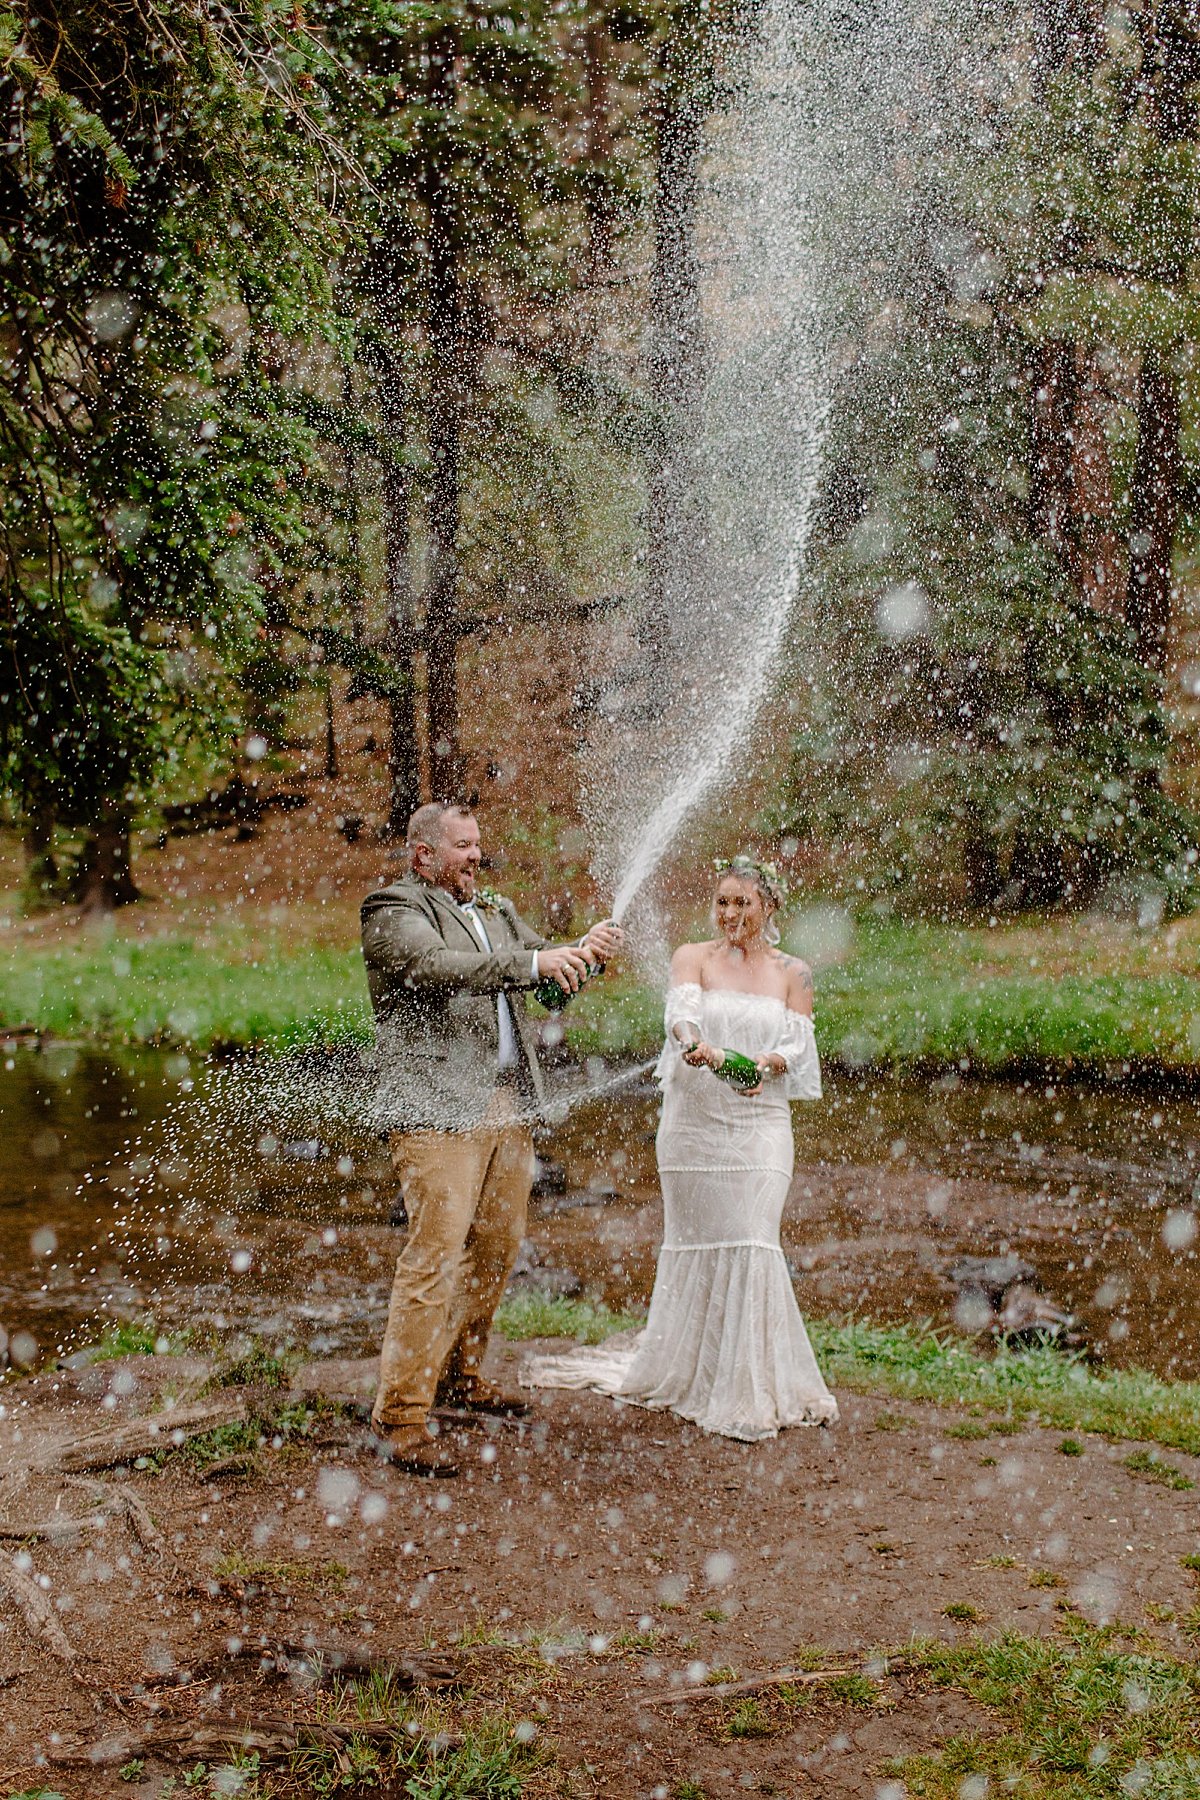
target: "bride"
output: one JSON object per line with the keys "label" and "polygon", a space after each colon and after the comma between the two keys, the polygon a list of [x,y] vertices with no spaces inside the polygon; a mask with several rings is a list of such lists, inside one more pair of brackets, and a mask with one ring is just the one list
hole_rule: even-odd
{"label": "bride", "polygon": [[[821,1096],[820,1070],[811,1019],[812,981],[807,965],[780,952],[774,918],[784,894],[773,867],[741,856],[716,864],[715,940],[681,946],[673,956],[666,1005],[666,1042],[656,1068],[664,1099],[656,1144],[664,1204],[664,1233],[646,1328],[632,1339],[531,1361],[522,1376],[528,1386],[596,1388],[628,1402],[671,1410],[712,1432],[748,1441],[771,1437],[783,1426],[833,1422],[838,1408],[820,1373],[796,1301],[780,1244],[779,1226],[795,1162],[788,1101]],[[732,1053],[753,1059],[759,1081],[740,1088],[717,1074]]]}

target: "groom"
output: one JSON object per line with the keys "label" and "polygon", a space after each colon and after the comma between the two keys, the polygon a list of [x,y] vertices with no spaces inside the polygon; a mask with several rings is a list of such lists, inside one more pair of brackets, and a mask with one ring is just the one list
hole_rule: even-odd
{"label": "groom", "polygon": [[578,990],[592,963],[609,960],[621,946],[621,933],[609,923],[596,924],[578,944],[550,946],[502,899],[475,888],[481,854],[479,826],[469,807],[437,802],[415,811],[406,832],[411,876],[369,896],[362,905],[363,950],[376,1024],[381,1096],[393,1165],[402,1185],[409,1221],[408,1236],[396,1267],[372,1423],[391,1461],[417,1474],[453,1476],[458,1468],[430,1434],[427,1418],[435,1402],[484,1414],[518,1416],[526,1403],[495,1388],[480,1373],[490,1327],[523,1236],[534,1161],[529,1119],[543,1098],[542,1076],[523,996],[540,981],[553,978],[568,995]]}

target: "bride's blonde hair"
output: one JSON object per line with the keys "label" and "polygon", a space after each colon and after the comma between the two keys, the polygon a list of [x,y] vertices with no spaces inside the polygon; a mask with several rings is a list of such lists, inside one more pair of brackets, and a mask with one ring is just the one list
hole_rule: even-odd
{"label": "bride's blonde hair", "polygon": [[[723,879],[729,876],[748,881],[755,885],[763,902],[766,915],[763,931],[764,940],[773,946],[780,942],[780,932],[774,916],[786,901],[787,893],[786,884],[773,863],[758,860],[745,852],[730,858],[716,858],[713,865],[717,878],[717,888]],[[715,889],[713,908],[715,920]]]}

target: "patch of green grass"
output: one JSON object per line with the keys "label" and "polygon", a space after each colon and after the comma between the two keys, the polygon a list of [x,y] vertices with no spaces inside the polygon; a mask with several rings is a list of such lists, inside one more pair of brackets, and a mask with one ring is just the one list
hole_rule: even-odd
{"label": "patch of green grass", "polygon": [[609,1641],[608,1647],[610,1651],[620,1654],[641,1654],[652,1653],[661,1647],[662,1635],[658,1629],[637,1630],[625,1628],[613,1635]]}
{"label": "patch of green grass", "polygon": [[672,1789],[672,1800],[707,1800],[707,1794],[702,1784],[691,1778],[681,1778]]}
{"label": "patch of green grass", "polygon": [[[520,1800],[528,1777],[550,1760],[531,1723],[490,1715],[471,1719],[465,1728],[431,1707],[414,1708],[411,1696],[395,1686],[374,1681],[360,1689],[337,1687],[321,1709],[317,1724],[328,1718],[352,1729],[337,1745],[322,1742],[316,1729],[305,1743],[304,1722],[300,1721],[301,1743],[282,1766],[263,1770],[256,1754],[232,1758],[228,1766],[236,1775],[238,1800],[324,1800],[336,1794],[385,1792],[418,1800]],[[353,1728],[358,1721],[386,1731],[356,1734]],[[210,1781],[214,1771],[208,1769],[202,1779]]]}
{"label": "patch of green grass", "polygon": [[984,1561],[983,1566],[999,1569],[1011,1569],[1019,1566],[1017,1559],[1009,1554],[998,1554],[987,1557]]}
{"label": "patch of green grass", "polygon": [[231,1457],[253,1458],[280,1439],[281,1444],[311,1436],[317,1424],[338,1415],[338,1407],[325,1401],[317,1404],[294,1402],[252,1413],[246,1420],[235,1420],[189,1437],[180,1445],[170,1444],[137,1462],[138,1467],[161,1471],[173,1460],[199,1475],[216,1463]]}
{"label": "patch of green grass", "polygon": [[1058,1453],[1068,1457],[1080,1457],[1084,1455],[1084,1445],[1074,1437],[1066,1437],[1058,1444]]}
{"label": "patch of green grass", "polygon": [[[991,1074],[1034,1066],[1061,1073],[1194,1068],[1200,1058],[1200,980],[1165,953],[1151,934],[1090,930],[1078,921],[1021,921],[997,930],[864,916],[848,921],[852,938],[845,959],[818,972],[816,1026],[830,1064],[904,1069],[967,1066]],[[133,1044],[234,1045],[283,1049],[320,1042],[364,1042],[370,1037],[370,1013],[360,951],[354,944],[329,945],[305,920],[274,928],[252,914],[197,931],[183,927],[148,938],[125,931],[81,932],[69,944],[10,939],[0,960],[0,1026],[29,1025],[62,1038]],[[614,968],[563,1015],[568,1043],[579,1053],[641,1059],[661,1041],[662,993]]]}
{"label": "patch of green grass", "polygon": [[599,1301],[561,1297],[533,1292],[506,1297],[495,1315],[495,1326],[506,1339],[515,1340],[553,1336],[572,1337],[585,1344],[595,1344],[618,1332],[636,1329],[645,1323],[642,1316],[614,1311]]}
{"label": "patch of green grass", "polygon": [[725,1734],[732,1739],[758,1738],[773,1735],[781,1728],[758,1699],[750,1697],[732,1706],[724,1720]]}
{"label": "patch of green grass", "polygon": [[949,1603],[942,1608],[943,1616],[953,1621],[967,1623],[976,1623],[981,1621],[985,1616],[979,1607],[971,1603],[959,1601]]}
{"label": "patch of green grass", "polygon": [[1063,1577],[1053,1570],[1043,1567],[1032,1569],[1029,1575],[1028,1584],[1031,1589],[1039,1589],[1054,1590],[1061,1589],[1064,1585]]}
{"label": "patch of green grass", "polygon": [[[978,1073],[1033,1066],[1065,1073],[1123,1067],[1175,1069],[1195,1066],[1200,1029],[1200,983],[1192,975],[1147,967],[1134,940],[1110,929],[1105,940],[1109,968],[1099,967],[1094,940],[1039,922],[1002,933],[979,928],[959,929],[926,922],[859,918],[850,953],[842,964],[819,971],[815,1013],[818,1036],[830,1061],[897,1068],[965,1064]],[[1030,947],[1035,941],[1042,951],[1036,973],[1031,966]]]}
{"label": "patch of green grass", "polygon": [[1200,1573],[1200,1553],[1189,1553],[1180,1558],[1181,1566],[1190,1571],[1196,1573]]}
{"label": "patch of green grass", "polygon": [[1196,1484],[1176,1466],[1163,1460],[1153,1451],[1138,1450],[1124,1459],[1123,1466],[1132,1473],[1176,1491],[1185,1491],[1193,1488]]}
{"label": "patch of green grass", "polygon": [[0,1026],[31,1025],[55,1037],[144,1045],[181,1045],[202,1051],[219,1044],[290,1049],[312,1044],[370,1040],[370,1012],[360,951],[312,943],[290,944],[283,934],[232,930],[199,944],[190,936],[163,936],[137,941],[118,935],[83,933],[70,946],[47,949],[10,946],[0,962]]}
{"label": "patch of green grass", "polygon": [[843,1675],[839,1675],[820,1685],[819,1689],[809,1688],[800,1692],[815,1693],[843,1705],[862,1710],[876,1707],[880,1701],[880,1690],[878,1684],[869,1677],[859,1672],[853,1671]]}
{"label": "patch of green grass", "polygon": [[862,1320],[841,1323],[813,1317],[808,1324],[825,1376],[832,1387],[899,1398],[993,1407],[1003,1415],[991,1428],[1036,1424],[1104,1435],[1110,1438],[1148,1440],[1195,1454],[1200,1453],[1200,1382],[1169,1382],[1139,1369],[1093,1371],[1079,1358],[1045,1346],[1018,1353],[1002,1346],[990,1355],[945,1332],[905,1325],[888,1326]]}
{"label": "patch of green grass", "polygon": [[889,1412],[885,1410],[876,1415],[872,1428],[877,1431],[886,1432],[914,1429],[916,1422],[911,1418],[903,1414]]}
{"label": "patch of green grass", "polygon": [[707,1621],[718,1624],[727,1622],[728,1616],[719,1606],[711,1606],[703,1609],[701,1616]]}
{"label": "patch of green grass", "polygon": [[278,1389],[290,1384],[292,1373],[299,1359],[297,1354],[271,1350],[259,1342],[255,1342],[249,1349],[232,1361],[219,1368],[207,1385],[211,1389],[248,1386]]}
{"label": "patch of green grass", "polygon": [[988,1793],[1011,1793],[1019,1800],[1119,1800],[1128,1793],[1160,1800],[1186,1800],[1200,1791],[1200,1670],[1151,1648],[1123,1627],[1097,1628],[1069,1615],[1055,1638],[1009,1634],[954,1646],[928,1641],[906,1645],[903,1657],[913,1678],[957,1690],[992,1714],[996,1725],[976,1735],[956,1736],[933,1753],[899,1759],[891,1766],[914,1800],[960,1800],[968,1775],[986,1777]]}
{"label": "patch of green grass", "polygon": [[349,1577],[349,1569],[344,1565],[333,1560],[316,1563],[290,1562],[248,1557],[241,1550],[231,1550],[214,1563],[213,1572],[218,1579],[245,1581],[276,1589],[302,1589],[310,1591],[341,1590]]}
{"label": "patch of green grass", "polygon": [[[1118,1439],[1147,1439],[1192,1453],[1200,1453],[1200,1383],[1169,1382],[1140,1369],[1095,1372],[1079,1358],[1045,1346],[1018,1353],[1002,1346],[990,1355],[947,1333],[908,1325],[885,1326],[866,1320],[843,1322],[811,1318],[807,1324],[829,1385],[853,1391],[944,1403],[994,1407],[1000,1417],[963,1421],[948,1428],[948,1434],[973,1440],[997,1433],[1009,1436],[1029,1424],[1069,1427]],[[497,1328],[509,1339],[565,1335],[590,1344],[643,1323],[639,1316],[615,1312],[599,1302],[531,1294],[507,1297],[496,1315]],[[995,1466],[995,1458],[984,1458],[982,1466]]]}
{"label": "patch of green grass", "polygon": [[156,1355],[181,1354],[188,1346],[190,1340],[188,1331],[164,1333],[158,1327],[152,1317],[138,1320],[116,1321],[109,1324],[96,1342],[85,1347],[83,1352],[91,1362],[96,1363],[136,1355]]}

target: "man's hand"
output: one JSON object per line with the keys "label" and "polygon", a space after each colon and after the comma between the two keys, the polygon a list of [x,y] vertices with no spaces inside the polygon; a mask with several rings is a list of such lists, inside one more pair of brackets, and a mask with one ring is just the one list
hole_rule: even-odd
{"label": "man's hand", "polygon": [[593,963],[606,963],[614,958],[624,947],[624,933],[613,920],[604,920],[593,925],[584,938],[581,947]]}
{"label": "man's hand", "polygon": [[583,949],[572,945],[560,945],[539,949],[537,953],[538,979],[552,978],[568,994],[575,994],[587,978],[589,970],[588,958]]}

